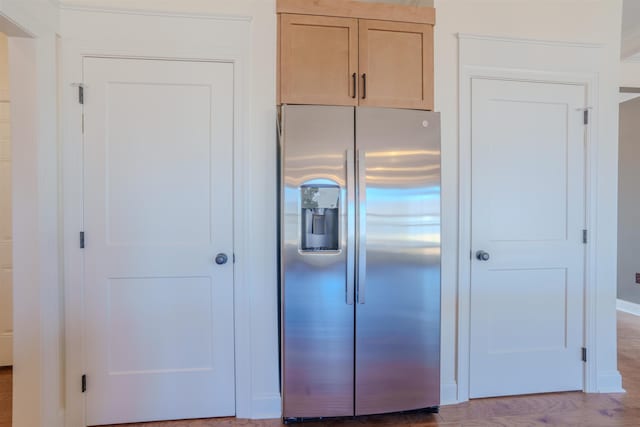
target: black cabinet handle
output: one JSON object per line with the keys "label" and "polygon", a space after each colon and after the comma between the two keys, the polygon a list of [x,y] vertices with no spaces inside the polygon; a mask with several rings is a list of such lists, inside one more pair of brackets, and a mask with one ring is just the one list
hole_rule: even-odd
{"label": "black cabinet handle", "polygon": [[363,80],[363,90],[362,99],[366,99],[366,91],[367,85],[366,74],[365,72],[362,76]]}
{"label": "black cabinet handle", "polygon": [[353,93],[352,98],[355,99],[357,95],[356,96],[357,88],[357,73],[354,72],[352,76],[353,84]]}

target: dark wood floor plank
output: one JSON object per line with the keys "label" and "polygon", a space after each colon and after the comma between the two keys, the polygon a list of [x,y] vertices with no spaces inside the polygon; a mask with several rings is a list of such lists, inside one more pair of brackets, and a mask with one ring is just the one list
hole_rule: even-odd
{"label": "dark wood floor plank", "polygon": [[11,423],[12,419],[11,415],[12,405],[12,368],[0,367],[0,427],[11,427]]}

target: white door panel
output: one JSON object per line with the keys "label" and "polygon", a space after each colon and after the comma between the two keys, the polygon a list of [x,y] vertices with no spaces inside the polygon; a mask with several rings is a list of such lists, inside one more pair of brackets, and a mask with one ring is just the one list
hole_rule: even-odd
{"label": "white door panel", "polygon": [[[584,126],[580,109],[585,106],[585,91],[583,86],[529,82],[474,79],[472,91],[472,248],[470,397],[480,397],[582,389],[583,373],[581,350],[583,343],[584,247],[582,237],[585,221]],[[478,260],[474,254],[482,249],[491,255],[488,261]]]}
{"label": "white door panel", "polygon": [[87,425],[234,415],[233,264],[217,265],[213,258],[222,251],[232,257],[233,64],[217,63],[91,58],[84,62],[85,98],[85,283],[87,403]]}

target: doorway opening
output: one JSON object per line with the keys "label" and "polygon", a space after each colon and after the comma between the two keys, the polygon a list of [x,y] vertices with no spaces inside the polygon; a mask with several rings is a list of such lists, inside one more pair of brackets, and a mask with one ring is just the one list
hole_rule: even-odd
{"label": "doorway opening", "polygon": [[618,204],[618,281],[617,285],[618,331],[618,365],[623,377],[623,387],[631,396],[640,389],[640,377],[637,373],[637,350],[640,346],[640,259],[638,255],[640,251],[640,189],[637,184],[640,179],[640,172],[637,167],[640,157],[640,88],[624,87],[620,89],[619,120],[619,171]]}

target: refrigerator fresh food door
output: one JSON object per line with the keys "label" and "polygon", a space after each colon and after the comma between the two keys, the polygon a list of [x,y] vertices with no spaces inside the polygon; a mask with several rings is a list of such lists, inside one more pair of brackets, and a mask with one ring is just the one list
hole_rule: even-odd
{"label": "refrigerator fresh food door", "polygon": [[439,114],[431,112],[374,108],[356,108],[356,138],[358,223],[356,270],[356,389],[355,415],[395,412],[438,406],[440,394],[440,131]]}
{"label": "refrigerator fresh food door", "polygon": [[353,277],[355,225],[353,154],[354,142],[354,111],[353,107],[293,106],[285,105],[283,109],[281,151],[281,203],[282,238],[281,245],[282,357],[283,417],[288,418],[349,416],[354,414],[354,294]]}

